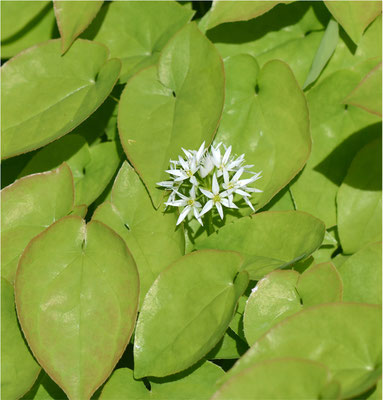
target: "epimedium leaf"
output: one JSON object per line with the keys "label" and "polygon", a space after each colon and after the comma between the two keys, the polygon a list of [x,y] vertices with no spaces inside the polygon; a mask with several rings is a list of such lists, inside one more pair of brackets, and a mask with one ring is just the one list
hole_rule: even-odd
{"label": "epimedium leaf", "polygon": [[147,389],[142,381],[134,379],[133,371],[127,368],[121,368],[115,371],[104,387],[100,396],[100,400],[122,400],[128,398],[132,400],[143,400],[147,399],[164,400],[184,400],[194,398],[201,400],[208,400],[214,392],[216,381],[224,376],[224,371],[216,365],[207,361],[191,371],[181,374],[177,374],[172,377],[163,379],[150,379],[151,391]]}
{"label": "epimedium leaf", "polygon": [[245,341],[240,338],[231,328],[228,328],[225,334],[221,340],[206,357],[206,358],[210,360],[221,359],[237,359],[241,357],[245,353],[248,348],[248,346]]}
{"label": "epimedium leaf", "polygon": [[248,276],[246,272],[239,272],[243,259],[238,253],[213,250],[205,250],[191,253],[179,259],[160,274],[151,287],[144,300],[137,324],[135,334],[134,353],[135,367],[134,374],[137,379],[146,376],[164,377],[182,371],[196,363],[212,349],[223,336],[232,318],[238,298],[242,295],[248,284]]}
{"label": "epimedium leaf", "polygon": [[382,64],[381,62],[371,70],[356,87],[346,98],[343,103],[354,105],[363,109],[373,114],[375,114],[381,117],[382,115]]}
{"label": "epimedium leaf", "polygon": [[77,37],[85,30],[95,17],[99,11],[103,3],[101,0],[83,1],[69,2],[71,1],[54,0],[53,3],[57,24],[60,32],[62,45],[62,53],[66,52]]}
{"label": "epimedium leaf", "polygon": [[303,306],[307,307],[319,304],[337,302],[342,301],[343,287],[342,279],[334,265],[330,262],[323,263],[314,265],[305,270],[299,278],[296,285],[297,291],[302,300]]}
{"label": "epimedium leaf", "polygon": [[122,94],[119,106],[118,124],[121,141],[128,158],[147,187],[154,203],[158,208],[163,192],[156,188],[156,183],[168,179],[165,170],[169,168],[169,161],[180,154],[182,148],[198,149],[203,141],[210,144],[220,119],[224,100],[224,72],[221,58],[215,48],[198,29],[194,22],[183,27],[169,42],[163,50],[157,67],[153,66],[141,71],[129,80]]}
{"label": "epimedium leaf", "polygon": [[69,213],[69,215],[73,215],[78,216],[82,218],[85,218],[86,214],[87,214],[88,208],[85,204],[81,204],[79,205],[75,205],[73,208],[71,213]]}
{"label": "epimedium leaf", "polygon": [[33,387],[20,399],[23,400],[62,400],[67,399],[67,397],[60,387],[42,370],[40,374]]}
{"label": "epimedium leaf", "polygon": [[375,304],[382,304],[382,293],[381,289],[382,285],[382,242],[369,244],[345,260],[339,267],[339,272],[343,281],[344,291],[343,295],[344,301],[348,301]]}
{"label": "epimedium leaf", "polygon": [[128,163],[124,162],[117,176],[112,189],[110,202],[105,202],[98,207],[93,215],[92,219],[101,221],[113,229],[124,239],[134,258],[140,275],[140,306],[150,287],[161,271],[184,254],[184,237],[182,229],[176,229],[176,215],[163,213],[159,210],[155,211],[144,185],[134,170]]}
{"label": "epimedium leaf", "polygon": [[339,36],[339,29],[338,24],[335,20],[331,19],[329,22],[325,32],[320,43],[319,47],[315,56],[308,75],[303,85],[304,90],[306,88],[316,80],[326,65],[336,48],[338,42]]}
{"label": "epimedium leaf", "polygon": [[69,216],[61,219],[52,225],[29,243],[20,260],[15,283],[16,302],[19,320],[29,345],[36,358],[48,374],[64,391],[70,399],[89,399],[94,392],[109,376],[127,345],[134,327],[137,311],[139,291],[139,281],[136,266],[123,240],[113,231],[100,222],[94,221],[87,225],[80,217]]}
{"label": "epimedium leaf", "polygon": [[[216,143],[221,141],[227,145],[232,145],[234,153],[245,154],[246,162],[253,165],[257,172],[262,170],[262,178],[257,183],[257,188],[261,189],[264,193],[257,194],[252,201],[257,209],[261,208],[297,174],[303,167],[309,157],[311,146],[308,111],[305,98],[290,69],[285,63],[275,60],[268,63],[260,70],[255,59],[249,55],[238,55],[225,59],[226,87],[226,100],[221,122],[215,139]],[[245,210],[252,211],[248,206]],[[289,156],[294,153],[294,157]]]}
{"label": "epimedium leaf", "polygon": [[373,305],[352,303],[331,303],[307,308],[289,317],[275,326],[257,341],[226,375],[225,380],[246,369],[262,361],[274,359],[276,354],[280,357],[292,357],[305,358],[325,364],[333,375],[334,379],[339,381],[343,398],[352,397],[362,393],[374,384],[381,375],[381,307]]}
{"label": "epimedium leaf", "polygon": [[24,340],[23,335],[18,324],[15,308],[13,286],[5,279],[1,277],[1,360],[1,387],[2,397],[9,400],[18,399],[29,390],[34,383],[38,376],[41,368],[35,360]]}
{"label": "epimedium leaf", "polygon": [[[2,12],[1,15],[2,33],[5,20],[18,27],[18,23],[15,23],[19,16],[22,23],[25,23],[24,12],[28,13],[30,9],[40,10],[37,14],[28,16],[31,18],[26,25],[9,37],[2,39],[1,44],[1,55],[2,59],[6,59],[10,58],[32,46],[50,39],[54,37],[55,23],[54,11],[51,2],[39,1],[1,1],[1,8]],[[12,7],[7,6],[11,3]]]}
{"label": "epimedium leaf", "polygon": [[334,2],[326,0],[324,2],[331,13],[355,43],[358,44],[366,27],[382,12],[382,4],[378,1],[371,1],[367,2],[363,1],[341,2],[342,1]]}
{"label": "epimedium leaf", "polygon": [[330,400],[331,399],[340,399],[340,386],[338,382],[333,380],[331,374],[325,365],[305,359],[293,358],[278,358],[276,359],[263,361],[247,368],[234,376],[218,389],[218,390],[210,400],[237,399],[249,400],[256,399],[299,399],[304,400],[318,398]]}
{"label": "epimedium leaf", "polygon": [[381,134],[381,127],[379,123],[379,117],[365,112],[357,107],[342,104],[345,97],[357,84],[361,78],[360,73],[352,70],[338,70],[319,82],[308,92],[307,97],[310,112],[311,132],[313,143],[311,155],[304,169],[297,180],[293,182],[290,188],[294,198],[297,209],[311,213],[323,220],[328,229],[336,224],[336,195],[354,155],[362,146]]}
{"label": "epimedium leaf", "polygon": [[363,147],[357,154],[351,164],[347,174],[337,194],[337,211],[338,229],[343,252],[347,254],[356,252],[367,244],[376,241],[381,240],[382,236],[382,153],[382,142],[380,138]]}
{"label": "epimedium leaf", "polygon": [[1,248],[2,276],[13,283],[15,276],[19,257],[30,240],[51,224],[71,211],[74,204],[74,191],[73,178],[70,169],[65,163],[57,169],[43,173],[27,176],[4,188],[1,192],[2,205],[1,214],[2,241]]}
{"label": "epimedium leaf", "polygon": [[248,272],[251,279],[258,280],[272,270],[285,267],[307,257],[319,247],[323,240],[325,229],[323,222],[308,214],[297,211],[269,211],[242,218],[231,224],[227,224],[218,231],[205,239],[197,242],[196,247],[200,249],[217,248],[215,249],[237,251],[246,258],[242,268]]}
{"label": "epimedium leaf", "polygon": [[125,83],[133,75],[141,69],[157,63],[161,51],[172,36],[192,18],[194,11],[181,6],[175,2],[166,2],[158,3],[154,1],[146,2],[129,2],[122,1],[105,5],[89,28],[82,36],[104,44],[109,48],[113,57],[118,57],[122,62],[122,68],[120,82]]}
{"label": "epimedium leaf", "polygon": [[77,40],[65,55],[61,56],[59,40],[52,40],[33,47],[13,58],[1,67],[2,73],[2,94],[8,99],[1,108],[4,116],[2,126],[2,158],[8,158],[41,147],[71,131],[98,108],[112,89],[118,77],[120,70],[120,61],[116,59],[108,59],[108,51],[103,45],[83,40]]}
{"label": "epimedium leaf", "polygon": [[246,303],[244,314],[244,331],[246,339],[249,345],[253,344],[266,332],[274,325],[288,316],[294,314],[302,309],[301,299],[296,289],[296,285],[299,278],[299,273],[292,270],[281,270],[274,271],[267,275],[258,282]]}

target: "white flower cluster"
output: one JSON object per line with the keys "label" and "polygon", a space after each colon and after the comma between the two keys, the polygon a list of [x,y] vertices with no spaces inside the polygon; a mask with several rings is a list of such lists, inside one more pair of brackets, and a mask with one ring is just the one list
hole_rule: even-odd
{"label": "white flower cluster", "polygon": [[[179,156],[178,161],[170,161],[170,169],[165,171],[171,176],[171,180],[156,183],[171,192],[165,206],[184,207],[177,221],[177,225],[181,223],[189,213],[192,213],[199,223],[203,225],[201,217],[215,206],[222,220],[223,218],[223,207],[232,208],[238,208],[234,201],[234,196],[241,197],[254,212],[254,208],[250,200],[251,194],[262,190],[247,186],[261,178],[261,172],[255,173],[248,170],[254,165],[245,165],[244,154],[237,157],[231,155],[232,147],[223,145],[225,152],[221,154],[222,143],[211,147],[209,152],[204,143],[200,146],[199,151],[182,149],[186,157]],[[240,179],[243,173],[252,174],[250,178]]]}

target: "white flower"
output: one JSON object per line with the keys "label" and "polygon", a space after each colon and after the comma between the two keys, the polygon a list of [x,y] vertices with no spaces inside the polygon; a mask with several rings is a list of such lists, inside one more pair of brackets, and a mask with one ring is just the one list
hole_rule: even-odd
{"label": "white flower", "polygon": [[164,204],[178,207],[185,207],[180,214],[178,219],[176,225],[179,225],[186,217],[192,210],[194,215],[194,216],[201,225],[203,225],[202,221],[199,214],[199,210],[202,206],[196,199],[195,186],[192,187],[189,193],[189,197],[185,196],[178,192],[173,192],[174,194],[179,196],[181,198],[178,200],[174,200],[170,201],[170,199]]}
{"label": "white flower", "polygon": [[236,205],[225,198],[230,194],[226,191],[220,193],[220,190],[216,175],[214,172],[212,183],[212,190],[211,192],[207,190],[201,188],[199,189],[204,195],[210,199],[205,205],[199,215],[201,216],[210,210],[211,210],[214,205],[217,209],[222,220],[223,218],[223,212],[222,205],[228,208],[238,208]]}

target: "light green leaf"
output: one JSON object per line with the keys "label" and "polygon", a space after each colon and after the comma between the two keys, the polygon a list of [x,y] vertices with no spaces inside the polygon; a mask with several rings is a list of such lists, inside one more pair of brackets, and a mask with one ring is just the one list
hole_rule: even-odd
{"label": "light green leaf", "polygon": [[373,385],[381,374],[381,307],[372,305],[348,303],[332,303],[308,308],[282,321],[260,338],[230,371],[226,376],[226,380],[232,376],[259,362],[277,357],[292,357],[305,358],[323,363],[329,368],[335,379],[341,384],[342,398],[349,398],[361,393]]}
{"label": "light green leaf", "polygon": [[[246,340],[243,329],[243,316],[246,304],[246,303],[251,292],[251,290],[255,285],[256,284],[252,281],[251,281],[245,293],[239,298],[237,307],[235,313],[229,326],[237,336],[241,338],[242,340],[246,342]],[[249,287],[251,287],[250,292],[249,294]]]}
{"label": "light green leaf", "polygon": [[[301,88],[306,78],[330,17],[325,6],[320,2],[298,1],[288,5],[281,4],[259,17],[246,22],[242,21],[223,24],[207,31],[206,35],[215,45],[223,57],[244,54],[252,55],[261,67],[268,62],[275,59],[281,60],[288,64],[292,70]],[[261,2],[247,2],[259,7]],[[234,2],[220,2],[227,4]]]}
{"label": "light green leaf", "polygon": [[241,357],[245,353],[248,348],[248,346],[232,329],[228,328],[225,334],[221,340],[206,357],[208,359],[237,359]]}
{"label": "light green leaf", "polygon": [[119,1],[104,5],[99,14],[83,36],[104,44],[110,49],[112,57],[119,57],[122,62],[122,68],[120,82],[127,82],[130,77],[143,68],[156,64],[161,51],[172,36],[176,33],[192,18],[194,11],[181,6],[175,2],[167,1],[159,3],[155,1],[146,2],[132,1]]}
{"label": "light green leaf", "polygon": [[306,211],[318,217],[330,228],[336,224],[336,193],[356,152],[364,145],[381,134],[381,126],[377,123],[380,119],[376,116],[368,113],[354,106],[346,106],[342,103],[347,94],[357,85],[361,78],[360,73],[349,70],[339,70],[318,83],[308,92],[307,97],[310,112],[311,132],[313,140],[312,152],[305,168],[299,177],[290,187],[298,210]]}
{"label": "light green leaf", "polygon": [[224,73],[221,59],[215,48],[198,29],[195,24],[191,22],[177,33],[163,50],[158,65],[158,69],[154,66],[141,71],[128,82],[121,97],[119,108],[119,129],[121,141],[128,158],[149,190],[155,206],[159,206],[163,191],[156,189],[156,183],[168,179],[165,170],[169,168],[169,161],[181,154],[181,147],[193,149],[198,149],[202,142],[211,143],[221,115],[224,99]]}
{"label": "light green leaf", "polygon": [[163,213],[154,209],[149,196],[141,180],[130,165],[126,161],[122,166],[116,178],[111,195],[111,201],[101,204],[96,210],[92,218],[101,221],[117,232],[125,241],[135,260],[140,276],[140,306],[150,287],[161,271],[184,254],[184,237],[182,229],[176,229],[176,215]]}
{"label": "light green leaf", "polygon": [[340,398],[340,388],[338,382],[331,379],[331,374],[326,366],[322,364],[308,360],[295,358],[281,358],[261,362],[242,371],[234,376],[217,391],[211,400],[221,400],[225,399],[229,400],[238,399],[244,400],[263,399],[292,399],[297,400],[318,399],[316,398],[332,400]]}
{"label": "light green leaf", "polygon": [[288,3],[288,1],[262,1],[257,2],[239,1],[234,2],[228,1],[220,1],[214,0],[211,8],[201,21],[200,24],[205,30],[210,29],[222,23],[238,21],[246,21],[250,19],[255,18],[265,13],[280,3]]}
{"label": "light green leaf", "polygon": [[345,178],[339,189],[337,197],[338,223],[338,229],[342,248],[344,253],[354,253],[369,243],[381,240],[382,236],[382,146],[381,138],[368,144],[359,151],[352,162]]}
{"label": "light green leaf", "polygon": [[306,307],[324,303],[338,302],[342,300],[343,287],[342,280],[336,268],[330,261],[326,263],[317,264],[305,270],[299,278],[297,282],[296,288],[299,295],[302,299],[302,303]]}
{"label": "light green leaf", "polygon": [[338,42],[339,36],[339,30],[337,22],[331,19],[329,22],[325,32],[320,43],[319,47],[315,56],[308,75],[303,86],[304,89],[315,81],[318,77],[326,65],[336,48]]}
{"label": "light green leaf", "polygon": [[71,211],[74,204],[74,190],[72,174],[68,166],[64,164],[56,170],[25,177],[8,186],[1,191],[2,206],[1,211],[1,225],[2,233],[1,250],[2,276],[11,282],[14,282],[19,257],[30,240],[51,224]]}
{"label": "light green leaf", "polygon": [[238,298],[242,295],[248,283],[248,277],[246,273],[238,273],[242,260],[239,254],[232,252],[223,252],[214,250],[191,253],[181,258],[160,274],[145,297],[136,327],[134,349],[135,370],[134,374],[136,378],[147,376],[163,377],[184,370],[197,362],[213,348],[223,336],[232,318]]}
{"label": "light green leaf", "polygon": [[[26,25],[9,37],[2,39],[1,44],[1,59],[7,59],[12,57],[24,50],[32,46],[52,38],[55,27],[55,20],[53,8],[51,2],[41,1],[1,1],[1,30],[3,35],[3,26],[8,23],[13,26],[19,28],[19,24],[14,22],[20,17],[21,23],[25,24],[24,12],[28,13],[31,8],[36,10],[41,9],[36,15],[30,14],[27,18],[31,18]],[[8,4],[12,4],[11,8]]]}
{"label": "light green leaf", "polygon": [[366,399],[371,400],[381,400],[382,398],[382,379],[379,379],[376,386],[372,391],[368,397],[366,397]]}
{"label": "light green leaf", "polygon": [[8,39],[24,28],[25,28],[28,23],[32,23],[34,19],[38,18],[38,16],[49,3],[48,1],[9,1],[3,0],[1,3],[1,41]]}
{"label": "light green leaf", "polygon": [[382,3],[379,1],[330,1],[326,0],[325,3],[327,7],[334,17],[344,29],[354,42],[354,43],[358,44],[366,27],[382,12]]}
{"label": "light green leaf", "polygon": [[100,400],[123,400],[127,399],[134,400],[143,400],[147,399],[160,400],[189,400],[193,398],[198,398],[198,400],[208,400],[214,392],[216,381],[224,375],[223,370],[213,363],[205,362],[204,364],[186,373],[176,375],[170,378],[162,379],[150,379],[151,390],[146,389],[143,381],[134,380],[133,371],[127,368],[122,368],[115,371],[104,387],[100,396]]}
{"label": "light green leaf", "polygon": [[74,41],[87,27],[95,17],[104,2],[99,0],[95,1],[72,1],[54,0],[53,3],[56,18],[61,37],[62,54],[66,52]]}
{"label": "light green leaf", "polygon": [[[246,162],[254,165],[255,171],[262,171],[262,179],[256,182],[257,186],[263,193],[255,195],[252,200],[257,210],[261,208],[301,170],[309,157],[311,146],[308,112],[305,98],[288,66],[282,62],[275,60],[268,63],[260,71],[254,58],[248,55],[240,55],[226,58],[224,62],[226,75],[226,95],[225,106],[217,135],[214,141],[233,146],[233,152],[239,154],[245,153]],[[250,208],[246,206],[246,212],[251,212]]]}
{"label": "light green leaf", "polygon": [[323,240],[325,228],[322,222],[309,214],[297,211],[271,211],[252,215],[238,220],[234,223],[225,225],[216,233],[197,243],[197,249],[203,249],[214,248],[222,250],[232,250],[241,253],[245,258],[245,262],[242,268],[248,272],[251,279],[258,280],[268,273],[275,269],[285,267],[307,257],[319,247]]}
{"label": "light green leaf", "polygon": [[344,288],[343,301],[361,302],[375,304],[382,304],[382,243],[372,243],[363,248],[356,253],[345,260],[339,267],[339,271],[343,281]]}
{"label": "light green leaf", "polygon": [[72,211],[69,215],[81,216],[79,217],[84,218],[85,218],[86,215],[88,210],[87,206],[85,204],[82,204],[74,206]]}
{"label": "light green leaf", "polygon": [[382,64],[381,62],[369,72],[352,92],[348,95],[344,101],[344,103],[354,105],[381,117],[382,115]]}
{"label": "light green leaf", "polygon": [[15,308],[13,286],[5,279],[1,277],[1,388],[2,398],[8,400],[16,400],[29,390],[37,378],[41,368],[34,359],[29,349],[26,344],[18,324]]}
{"label": "light green leaf", "polygon": [[61,56],[59,40],[53,40],[34,47],[7,62],[2,68],[2,95],[8,100],[2,104],[3,119],[2,124],[2,158],[8,158],[40,147],[66,134],[78,125],[100,106],[112,89],[118,77],[120,69],[120,62],[115,59],[108,59],[108,50],[103,46],[99,44],[82,40],[78,40],[65,55]]}
{"label": "light green leaf", "polygon": [[273,271],[258,282],[246,304],[244,315],[244,331],[247,342],[251,345],[255,343],[262,335],[278,322],[302,309],[301,300],[296,290],[296,284],[299,278],[299,273],[292,270],[284,271]]}
{"label": "light green leaf", "polygon": [[41,371],[40,375],[33,386],[30,391],[25,394],[20,400],[66,400],[67,398],[65,394],[55,382],[43,371]]}
{"label": "light green leaf", "polygon": [[123,240],[113,231],[100,222],[91,222],[87,226],[81,218],[69,216],[59,220],[31,242],[20,260],[15,285],[16,301],[19,320],[28,342],[36,358],[50,376],[64,391],[70,399],[89,399],[94,392],[108,377],[128,344],[136,319],[138,302],[139,282],[135,264]]}

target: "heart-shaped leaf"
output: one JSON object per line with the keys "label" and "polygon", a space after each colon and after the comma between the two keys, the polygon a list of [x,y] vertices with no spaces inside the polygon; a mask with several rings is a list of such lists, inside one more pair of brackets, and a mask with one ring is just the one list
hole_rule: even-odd
{"label": "heart-shaped leaf", "polygon": [[350,257],[338,268],[343,281],[344,288],[343,301],[361,302],[375,304],[382,304],[382,299],[382,243],[371,243]]}
{"label": "heart-shaped leaf", "polygon": [[361,1],[354,1],[350,2],[346,1],[339,1],[335,2],[326,0],[325,3],[327,7],[334,17],[342,26],[354,42],[358,44],[366,27],[382,12],[382,3],[379,1],[371,1],[367,2]]}
{"label": "heart-shaped leaf", "polygon": [[184,235],[182,229],[176,229],[176,215],[163,213],[154,209],[149,196],[142,182],[134,170],[126,161],[122,166],[113,185],[110,202],[103,203],[96,210],[92,219],[101,221],[113,229],[124,239],[136,262],[140,277],[140,306],[150,287],[161,271],[184,254]]}
{"label": "heart-shaped leaf", "polygon": [[74,204],[74,193],[73,178],[69,167],[64,164],[56,170],[28,176],[18,180],[1,191],[2,204],[1,215],[2,238],[1,247],[2,276],[13,283],[15,276],[19,257],[30,240],[51,224],[71,211]]}
{"label": "heart-shaped leaf", "polygon": [[15,308],[13,287],[6,279],[1,278],[1,379],[1,390],[3,399],[18,399],[29,390],[37,378],[41,368],[34,359],[29,349],[26,344],[18,324]]}
{"label": "heart-shaped leaf", "polygon": [[108,50],[102,45],[93,42],[78,40],[64,56],[61,55],[59,40],[53,40],[35,46],[9,61],[2,68],[2,93],[7,100],[2,106],[2,110],[4,117],[2,123],[2,158],[8,158],[43,146],[67,133],[77,126],[100,106],[112,89],[118,77],[120,69],[120,61],[115,59],[108,59]]}
{"label": "heart-shaped leaf", "polygon": [[89,399],[94,392],[109,376],[126,347],[134,327],[137,311],[139,288],[138,274],[134,261],[122,239],[102,223],[95,221],[86,225],[82,218],[69,216],[58,221],[29,243],[20,260],[15,284],[16,302],[19,320],[28,342],[36,358],[50,376],[64,391],[70,399]]}
{"label": "heart-shaped leaf", "polygon": [[85,29],[91,22],[97,14],[104,2],[99,0],[85,1],[77,1],[75,2],[58,0],[54,0],[54,9],[57,22],[61,37],[61,41],[62,53],[65,53],[69,48],[73,42]]}
{"label": "heart-shaped leaf", "polygon": [[243,400],[262,399],[287,399],[304,400],[317,398],[331,400],[340,399],[340,387],[337,381],[331,380],[332,376],[328,369],[323,364],[304,359],[292,358],[280,358],[282,359],[267,360],[247,368],[234,376],[223,385],[215,394],[211,400],[228,400],[239,399]]}
{"label": "heart-shaped leaf", "polygon": [[348,104],[354,105],[381,117],[382,115],[382,63],[380,62],[377,66],[372,69],[346,98],[344,102]]}
{"label": "heart-shaped leaf", "polygon": [[381,178],[382,174],[382,145],[381,138],[368,144],[359,151],[352,162],[345,178],[339,189],[337,197],[338,223],[338,229],[343,251],[345,253],[354,253],[369,243],[382,240],[382,182]]}
{"label": "heart-shaped leaf", "polygon": [[[244,153],[248,164],[254,164],[257,171],[262,170],[262,179],[257,181],[258,187],[264,192],[256,196],[255,203],[257,209],[261,208],[301,170],[309,157],[311,146],[307,105],[304,96],[291,71],[287,65],[277,60],[267,63],[260,72],[256,60],[248,55],[240,55],[226,58],[224,62],[226,75],[226,94],[225,107],[215,142],[224,142],[227,146],[232,145],[234,153],[240,154]],[[252,211],[248,206],[246,210]]]}
{"label": "heart-shaped leaf", "polygon": [[191,253],[181,258],[160,274],[145,297],[138,320],[135,333],[134,353],[135,367],[134,374],[136,378],[147,376],[163,377],[184,370],[197,362],[215,346],[222,337],[228,326],[233,315],[237,301],[249,283],[247,273],[238,273],[243,258],[237,253],[212,250]]}
{"label": "heart-shaped leaf", "polygon": [[155,206],[158,208],[163,191],[156,189],[156,183],[168,179],[165,170],[169,168],[169,161],[180,154],[182,148],[198,149],[204,140],[208,145],[213,137],[222,112],[224,97],[224,75],[222,61],[214,46],[203,36],[194,23],[190,23],[177,33],[163,50],[157,67],[153,66],[138,73],[128,82],[121,97],[119,108],[119,131],[122,144],[128,157],[150,192]]}
{"label": "heart-shaped leaf", "polygon": [[355,396],[362,393],[374,384],[381,374],[381,306],[351,303],[332,303],[307,308],[279,323],[258,340],[230,371],[226,376],[226,380],[232,376],[259,362],[277,357],[292,357],[305,358],[320,362],[328,366],[335,379],[341,384],[342,397],[346,398]]}
{"label": "heart-shaped leaf", "polygon": [[269,211],[242,218],[231,224],[227,224],[218,231],[205,239],[197,242],[196,247],[200,249],[209,249],[232,250],[240,253],[246,258],[243,267],[249,274],[251,279],[257,280],[273,270],[278,268],[282,268],[307,257],[319,247],[323,240],[325,229],[324,224],[316,218],[308,214],[297,211]]}
{"label": "heart-shaped leaf", "polygon": [[122,62],[122,67],[120,79],[122,83],[127,82],[130,77],[143,68],[156,64],[161,51],[171,37],[179,31],[191,18],[194,12],[174,2],[164,2],[158,3],[154,1],[147,2],[135,1],[116,1],[105,5],[95,20],[83,36],[104,44],[110,49],[112,57],[118,57]]}

